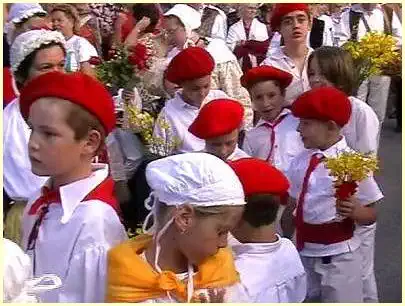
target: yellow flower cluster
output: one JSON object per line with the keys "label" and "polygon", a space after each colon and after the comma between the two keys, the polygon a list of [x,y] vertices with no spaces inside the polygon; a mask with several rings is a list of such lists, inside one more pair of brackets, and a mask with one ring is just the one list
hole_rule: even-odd
{"label": "yellow flower cluster", "polygon": [[[166,156],[170,155],[180,146],[181,142],[178,138],[172,135],[171,128],[167,121],[163,118],[158,118],[156,121],[149,113],[140,111],[138,108],[132,105],[126,104],[125,109],[128,115],[128,120],[131,127],[134,131],[139,132],[146,145],[151,153],[156,154],[160,156]],[[158,124],[163,131],[167,137],[164,138],[153,135],[153,131],[155,124]]]}
{"label": "yellow flower cluster", "polygon": [[335,177],[336,181],[334,182],[338,185],[344,182],[359,182],[366,178],[370,173],[372,173],[378,169],[378,162],[376,156],[372,154],[363,154],[356,152],[342,152],[335,158],[327,158],[325,161],[326,168],[330,170],[330,174]]}
{"label": "yellow flower cluster", "polygon": [[355,62],[360,63],[368,62],[368,76],[373,75],[380,75],[385,67],[400,60],[401,55],[396,46],[396,42],[393,36],[374,32],[368,32],[359,42],[355,41],[349,41],[342,47],[351,54]]}

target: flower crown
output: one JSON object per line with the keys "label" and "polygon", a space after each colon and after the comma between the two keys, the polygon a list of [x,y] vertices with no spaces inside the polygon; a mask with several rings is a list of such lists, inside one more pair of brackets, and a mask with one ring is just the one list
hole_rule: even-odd
{"label": "flower crown", "polygon": [[17,71],[20,65],[24,60],[27,56],[42,46],[47,45],[53,43],[60,43],[65,49],[66,40],[60,32],[42,29],[38,30],[33,30],[20,34],[15,40],[11,47],[10,53],[10,57],[11,69],[14,74]]}

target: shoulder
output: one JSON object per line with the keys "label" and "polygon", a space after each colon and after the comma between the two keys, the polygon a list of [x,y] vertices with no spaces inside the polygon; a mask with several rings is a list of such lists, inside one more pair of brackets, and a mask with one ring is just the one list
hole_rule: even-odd
{"label": "shoulder", "polygon": [[253,24],[256,26],[260,27],[265,28],[267,29],[266,25],[262,22],[256,18],[253,19]]}

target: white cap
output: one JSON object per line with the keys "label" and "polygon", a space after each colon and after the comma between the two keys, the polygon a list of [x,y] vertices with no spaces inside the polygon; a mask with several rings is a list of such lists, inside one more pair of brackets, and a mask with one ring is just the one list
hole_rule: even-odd
{"label": "white cap", "polygon": [[[36,295],[38,293],[50,290],[55,289],[61,286],[61,280],[55,275],[45,275],[40,278],[32,278],[32,270],[31,261],[28,255],[24,253],[18,245],[11,241],[3,238],[3,245],[4,249],[3,256],[4,263],[3,278],[3,302],[21,303],[30,302],[37,302],[39,301]],[[44,281],[48,284],[39,284]]]}
{"label": "white cap", "polygon": [[40,30],[31,30],[18,35],[11,46],[10,51],[10,63],[12,72],[15,73],[18,69],[23,60],[30,54],[34,51],[39,48],[43,45],[46,45],[54,42],[62,44],[65,48],[66,41],[61,32],[42,29]]}
{"label": "white cap", "polygon": [[46,15],[47,13],[42,7],[40,4],[36,3],[15,3],[11,5],[7,20],[7,22],[18,23],[19,23],[24,19],[29,18],[35,15],[40,13]]}
{"label": "white cap", "polygon": [[208,153],[186,153],[168,157],[151,162],[146,169],[146,178],[149,185],[157,197],[159,201],[171,206],[186,204],[200,206],[246,205],[242,184],[230,166],[220,159]]}
{"label": "white cap", "polygon": [[163,15],[166,16],[173,15],[177,17],[178,17],[183,24],[186,30],[187,36],[190,36],[192,30],[198,29],[201,25],[201,16],[200,12],[199,12],[188,5],[184,4],[177,4],[174,6]]}

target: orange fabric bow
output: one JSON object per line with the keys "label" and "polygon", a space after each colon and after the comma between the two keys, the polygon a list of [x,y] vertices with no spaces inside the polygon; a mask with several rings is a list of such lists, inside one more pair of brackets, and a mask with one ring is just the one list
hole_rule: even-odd
{"label": "orange fabric bow", "polygon": [[[177,278],[176,274],[170,271],[164,271],[160,274],[151,267],[144,259],[139,256],[148,246],[152,241],[152,237],[148,235],[141,235],[110,250],[108,257],[108,284],[106,302],[142,302],[151,299],[155,299],[165,297],[168,291],[180,302],[187,302],[187,284]],[[198,272],[194,276],[194,290],[212,288],[221,288],[233,285],[239,281],[239,275],[235,268],[231,251],[228,249],[220,249],[218,253],[204,261],[198,268]]]}

